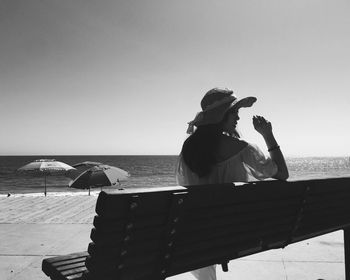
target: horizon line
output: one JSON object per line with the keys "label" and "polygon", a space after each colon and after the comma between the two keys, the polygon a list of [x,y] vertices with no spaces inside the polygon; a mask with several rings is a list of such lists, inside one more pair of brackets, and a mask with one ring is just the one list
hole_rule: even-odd
{"label": "horizon line", "polygon": [[[65,157],[90,156],[178,156],[178,154],[0,154],[0,157],[22,157],[20,156],[26,157],[24,156],[32,157],[36,156],[41,157]],[[350,155],[285,155],[286,158],[312,158],[310,157],[316,158],[327,157],[329,158],[333,157],[349,158],[350,160]]]}

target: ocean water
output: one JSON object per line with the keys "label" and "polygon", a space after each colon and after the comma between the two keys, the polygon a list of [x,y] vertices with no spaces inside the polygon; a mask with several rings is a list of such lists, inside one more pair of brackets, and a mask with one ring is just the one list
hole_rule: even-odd
{"label": "ocean water", "polygon": [[[37,159],[44,158],[52,158],[70,165],[85,161],[94,161],[118,167],[128,171],[131,175],[130,179],[122,184],[122,188],[133,187],[151,187],[172,186],[176,185],[175,176],[175,171],[177,156],[97,156],[0,156],[0,194],[15,193],[34,193],[43,192],[44,186],[44,178],[18,174],[16,170],[26,164]],[[350,157],[294,157],[286,159],[290,174],[290,180],[340,177],[350,177]],[[68,184],[70,179],[63,176],[47,176],[47,183],[48,192],[80,192],[82,191],[68,188]],[[103,189],[108,190],[108,188]]]}

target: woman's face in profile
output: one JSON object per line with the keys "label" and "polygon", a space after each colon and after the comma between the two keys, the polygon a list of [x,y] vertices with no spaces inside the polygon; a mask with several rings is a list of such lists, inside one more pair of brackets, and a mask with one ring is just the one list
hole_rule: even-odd
{"label": "woman's face in profile", "polygon": [[239,119],[240,119],[239,116],[238,110],[233,110],[235,111],[230,111],[227,116],[227,118],[223,125],[223,129],[230,134],[232,134],[236,129],[237,124]]}

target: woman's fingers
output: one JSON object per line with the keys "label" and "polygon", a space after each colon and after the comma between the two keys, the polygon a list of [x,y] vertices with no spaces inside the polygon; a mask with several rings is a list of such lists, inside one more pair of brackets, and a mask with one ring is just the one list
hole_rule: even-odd
{"label": "woman's fingers", "polygon": [[253,122],[254,126],[259,124],[260,123],[259,119],[255,116],[253,118]]}
{"label": "woman's fingers", "polygon": [[259,116],[254,116],[253,119],[253,121],[257,122],[255,123],[260,123],[264,122],[265,119],[263,117]]}
{"label": "woman's fingers", "polygon": [[262,116],[256,115],[258,116],[254,116],[253,119],[254,120],[255,120],[260,123],[268,123],[268,121]]}
{"label": "woman's fingers", "polygon": [[260,134],[264,135],[271,132],[272,130],[272,126],[270,122],[263,117],[256,115],[258,116],[253,116],[253,125],[256,131],[257,130]]}

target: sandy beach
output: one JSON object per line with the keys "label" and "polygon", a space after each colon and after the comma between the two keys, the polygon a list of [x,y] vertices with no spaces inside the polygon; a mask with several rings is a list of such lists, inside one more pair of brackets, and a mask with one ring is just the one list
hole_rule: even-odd
{"label": "sandy beach", "polygon": [[[90,196],[84,192],[72,194],[66,193],[48,193],[47,198],[42,194],[28,194],[24,195],[18,194],[8,197],[4,195],[0,196],[0,280],[34,280],[49,279],[41,270],[42,258],[87,250],[97,196],[97,191]],[[290,280],[305,279],[345,279],[343,248],[343,231],[333,233],[288,246],[284,249],[272,250],[229,262],[229,272],[224,273],[218,268],[218,279],[226,280],[231,279],[264,279],[275,280],[286,279]],[[189,280],[194,279],[190,273],[187,273],[168,278],[174,280]]]}

